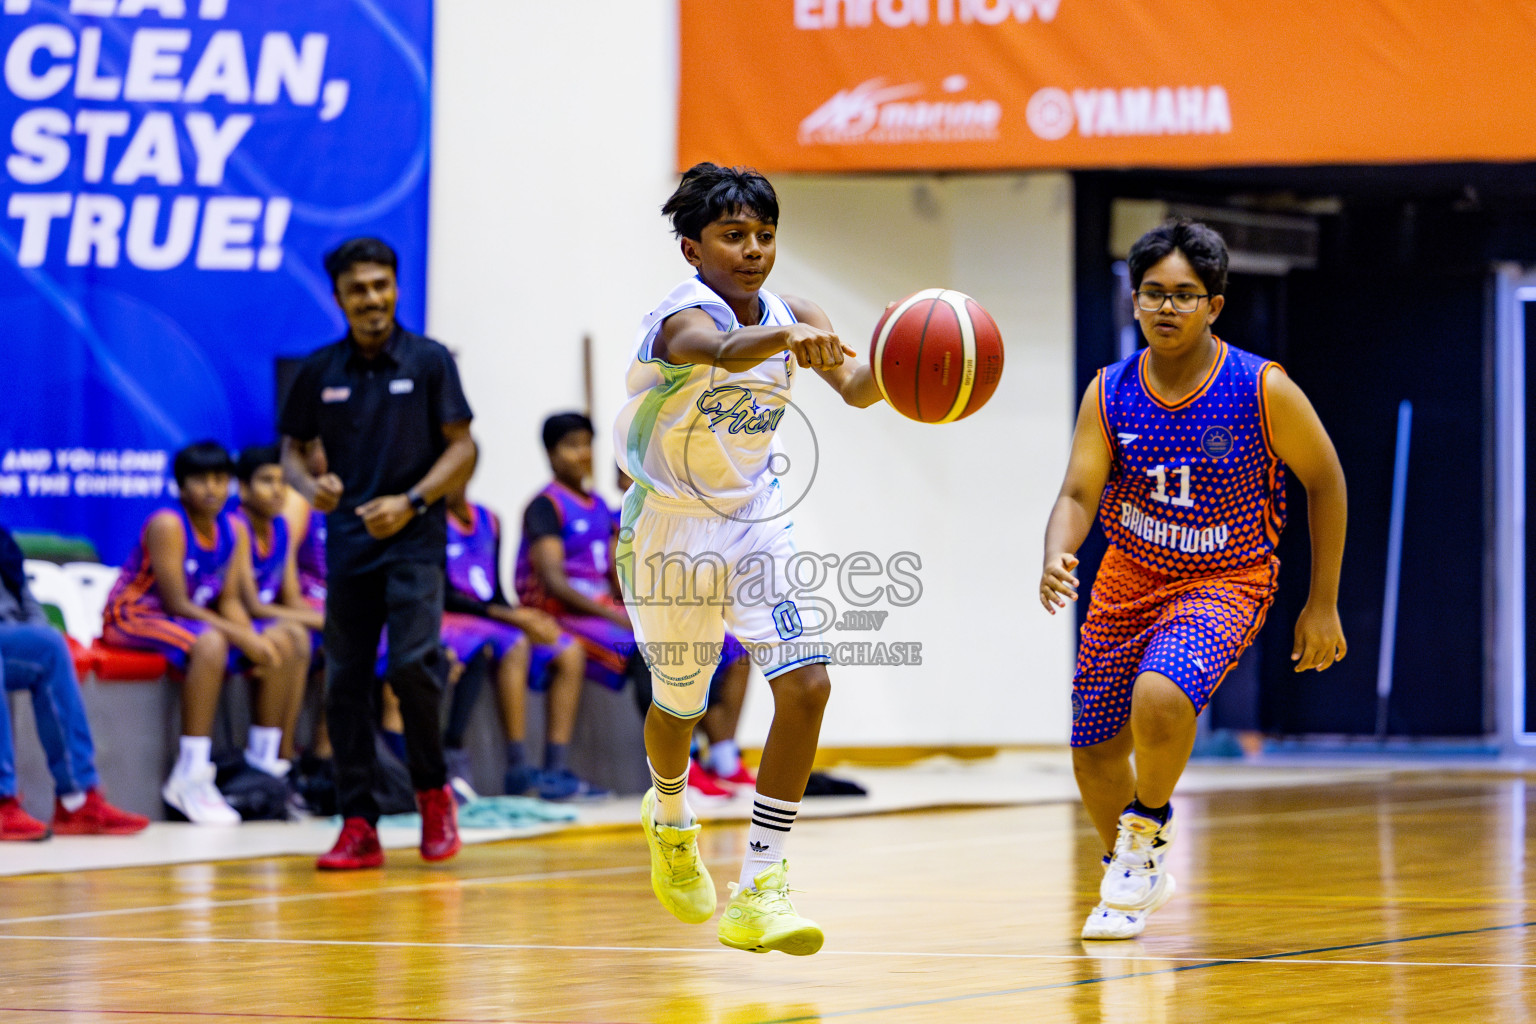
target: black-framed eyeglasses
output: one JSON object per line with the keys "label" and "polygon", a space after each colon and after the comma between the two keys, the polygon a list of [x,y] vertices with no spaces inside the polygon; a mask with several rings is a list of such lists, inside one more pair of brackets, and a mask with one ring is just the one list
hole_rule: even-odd
{"label": "black-framed eyeglasses", "polygon": [[1156,312],[1162,309],[1165,303],[1171,301],[1174,311],[1181,313],[1192,313],[1198,308],[1200,300],[1212,297],[1209,293],[1169,292],[1152,289],[1135,291],[1136,303],[1139,309],[1146,312]]}

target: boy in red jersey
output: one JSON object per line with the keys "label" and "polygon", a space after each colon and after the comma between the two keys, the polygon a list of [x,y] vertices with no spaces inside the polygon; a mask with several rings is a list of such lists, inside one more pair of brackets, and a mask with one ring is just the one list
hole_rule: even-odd
{"label": "boy in red jersey", "polygon": [[1197,714],[1259,629],[1273,597],[1279,564],[1272,551],[1284,522],[1284,473],[1288,465],[1307,490],[1312,553],[1310,595],[1296,625],[1292,657],[1297,671],[1323,670],[1345,655],[1346,645],[1336,607],[1346,521],[1345,479],[1332,443],[1307,398],[1276,364],[1229,346],[1210,333],[1224,303],[1228,257],[1222,237],[1203,225],[1179,220],[1147,232],[1127,258],[1135,294],[1135,315],[1149,348],[1100,371],[1083,396],[1066,476],[1047,526],[1039,599],[1051,614],[1078,596],[1076,553],[1097,514],[1109,540],[1081,635],[1072,695],[1074,772],[1087,811],[1108,849],[1099,902],[1084,925],[1083,939],[1129,939],[1144,931],[1146,916],[1171,897],[1175,884],[1162,863],[1175,831],[1170,798],[1194,745]]}

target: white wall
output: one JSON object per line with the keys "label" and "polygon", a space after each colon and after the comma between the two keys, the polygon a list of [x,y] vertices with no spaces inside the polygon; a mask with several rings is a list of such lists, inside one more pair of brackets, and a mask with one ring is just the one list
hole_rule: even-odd
{"label": "white wall", "polygon": [[[891,612],[879,633],[833,633],[827,639],[921,642],[922,667],[836,667],[823,744],[856,745],[1064,742],[1072,636],[1065,618],[1046,616],[1035,599],[1043,524],[1063,471],[1071,423],[1071,195],[1066,175],[775,177],[782,204],[778,265],[770,287],[820,302],[851,346],[863,352],[883,305],[922,287],[953,286],[976,296],[999,321],[1007,350],[1004,380],[987,408],[964,422],[940,427],[908,422],[888,408],[850,410],[808,373],[795,396],[820,445],[817,478],[795,516],[800,547],[826,555],[916,553],[923,594],[912,607],[873,606]],[[623,398],[622,380],[638,318],[687,270],[657,209],[675,183],[675,5],[669,0],[550,4],[519,0],[438,0],[429,331],[458,352],[483,454],[473,493],[511,520],[548,475],[536,430],[547,412],[581,404],[579,338],[594,336],[600,488],[613,498],[606,427]],[[750,746],[765,735],[772,704],[760,679],[754,685],[739,736]],[[804,428],[785,435],[792,456],[809,449]],[[832,582],[818,592],[846,609]]]}

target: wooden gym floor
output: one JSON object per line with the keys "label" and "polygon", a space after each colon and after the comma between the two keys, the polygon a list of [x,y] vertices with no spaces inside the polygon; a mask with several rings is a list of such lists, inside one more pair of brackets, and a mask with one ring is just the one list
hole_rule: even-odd
{"label": "wooden gym floor", "polygon": [[[712,927],[676,923],[651,897],[639,828],[592,830],[469,847],[450,865],[427,867],[410,851],[392,851],[384,872],[318,875],[307,856],[23,876],[0,880],[0,1021],[585,1022],[991,1021],[1060,1022],[1514,1022],[1535,1020],[1536,911],[1526,865],[1528,790],[1520,774],[1399,772],[1375,782],[1206,794],[1180,799],[1181,833],[1170,856],[1180,889],[1137,942],[1083,944],[1076,936],[1096,891],[1098,852],[1085,818],[1070,804],[805,821],[795,829],[790,857],[798,907],[825,927],[828,944],[816,957],[756,956],[719,947]],[[704,849],[722,895],[739,862],[744,826],[707,825]]]}

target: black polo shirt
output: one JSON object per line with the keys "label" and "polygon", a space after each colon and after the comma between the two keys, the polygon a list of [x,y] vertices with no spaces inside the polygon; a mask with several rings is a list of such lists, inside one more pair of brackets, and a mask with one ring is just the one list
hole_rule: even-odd
{"label": "black polo shirt", "polygon": [[279,416],[280,433],[305,443],[318,437],[323,443],[329,467],[345,485],[338,508],[328,515],[327,570],[331,576],[356,575],[396,561],[444,563],[446,539],[445,504],[437,501],[425,515],[413,518],[398,534],[380,541],[369,536],[355,508],[378,496],[404,494],[424,477],[446,448],[442,425],[472,419],[453,358],[441,344],[398,326],[375,358],[367,360],[349,337],[314,351],[301,365]]}

